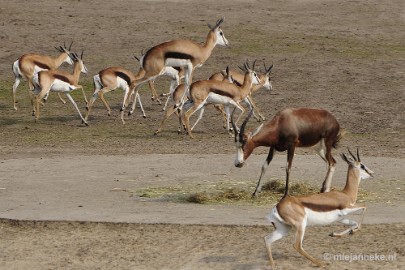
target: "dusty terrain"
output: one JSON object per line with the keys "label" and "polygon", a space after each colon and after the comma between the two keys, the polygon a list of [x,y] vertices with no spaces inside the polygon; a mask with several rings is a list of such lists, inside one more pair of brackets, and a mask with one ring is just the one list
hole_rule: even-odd
{"label": "dusty terrain", "polygon": [[[341,225],[308,228],[304,245],[311,254],[329,263],[328,269],[403,269],[405,264],[404,200],[405,118],[404,101],[405,17],[403,1],[223,1],[63,1],[3,1],[0,6],[0,219],[0,269],[269,269],[262,238],[273,230],[266,222],[265,216],[273,203],[234,200],[220,203],[196,204],[178,200],[187,195],[205,190],[210,193],[236,188],[249,191],[253,189],[267,149],[257,149],[244,169],[233,168],[234,141],[223,131],[222,122],[215,110],[208,109],[195,132],[195,140],[177,132],[177,121],[173,117],[159,136],[152,135],[163,115],[160,105],[150,99],[150,91],[145,87],[141,94],[147,116],[143,119],[138,111],[122,125],[118,115],[123,92],[119,90],[105,95],[114,111],[109,118],[99,99],[95,104],[88,127],[84,127],[71,104],[62,105],[54,93],[41,109],[41,120],[36,124],[32,118],[26,83],[21,83],[17,92],[19,111],[13,111],[11,92],[13,81],[11,65],[22,54],[30,52],[57,56],[55,47],[73,41],[73,49],[80,53],[84,49],[84,60],[90,72],[80,80],[89,98],[92,92],[92,76],[105,67],[118,65],[137,71],[139,65],[133,56],[152,46],[173,38],[190,39],[204,43],[209,24],[224,16],[223,30],[230,43],[229,48],[217,47],[203,67],[195,71],[195,79],[204,79],[227,65],[235,68],[247,59],[274,65],[272,76],[273,92],[257,92],[255,99],[267,119],[284,107],[322,107],[332,112],[347,131],[335,156],[347,147],[359,147],[368,166],[376,172],[376,177],[362,184],[360,202],[369,205],[364,227],[358,234],[339,239],[328,237],[329,232],[343,230]],[[318,189],[325,170],[321,160],[306,149],[300,149],[294,161],[292,181],[306,183]],[[273,253],[279,269],[314,268],[291,247],[291,236],[275,243]],[[276,157],[265,179],[284,179],[285,154]],[[339,189],[344,185],[346,166],[340,160],[333,185]],[[375,259],[344,259],[330,255],[378,255]],[[168,81],[162,78],[156,81],[160,92],[168,90]],[[80,93],[73,93],[83,113],[84,103]],[[392,260],[384,259],[379,255],[392,256]],[[71,70],[69,66],[63,64],[62,69]],[[248,127],[258,126],[252,120]]]}

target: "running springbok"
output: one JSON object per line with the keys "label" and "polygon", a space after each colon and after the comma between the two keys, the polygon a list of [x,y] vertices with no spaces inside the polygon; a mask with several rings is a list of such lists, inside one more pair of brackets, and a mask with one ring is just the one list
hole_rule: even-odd
{"label": "running springbok", "polygon": [[[170,97],[170,96],[176,88],[180,83],[181,79],[184,78],[185,71],[184,68],[178,67],[167,67],[164,74],[161,74],[162,76],[165,75],[169,77],[171,79],[169,91],[168,93],[163,93],[162,96],[167,96],[166,101],[164,106],[162,110],[165,111],[167,107]],[[157,100],[158,104],[161,104],[161,100],[160,100],[155,87],[155,79],[157,78],[155,78],[148,81],[149,87],[151,89],[152,95],[151,99],[153,100]],[[137,61],[141,62],[141,59],[136,56],[134,56]],[[143,56],[144,54],[142,51],[141,55]],[[132,114],[131,110],[128,114]]]}
{"label": "running springbok", "polygon": [[[224,17],[223,19],[218,20],[214,27],[210,27],[210,30],[207,36],[205,44],[202,45],[190,40],[174,40],[168,41],[153,47],[146,52],[140,59],[141,68],[136,76],[136,80],[132,84],[130,88],[133,91],[138,92],[141,85],[162,75],[167,73],[167,68],[171,69],[170,73],[176,71],[176,67],[184,68],[185,76],[184,76],[186,88],[182,101],[178,106],[182,107],[186,94],[188,93],[189,87],[192,81],[192,74],[194,69],[203,65],[210,55],[217,44],[223,46],[228,46],[228,41],[225,37],[220,25],[224,22]],[[123,119],[124,115],[124,111],[129,102],[129,94],[124,97],[124,101],[121,110],[122,111],[121,118]],[[133,107],[129,113],[133,112],[134,108]]]}
{"label": "running springbok", "polygon": [[70,94],[70,92],[76,89],[81,88],[84,95],[83,87],[77,83],[79,83],[79,78],[81,73],[87,73],[87,69],[83,62],[83,51],[80,57],[75,53],[69,53],[69,57],[71,58],[74,63],[73,72],[72,74],[63,71],[55,70],[49,70],[37,72],[33,78],[34,92],[31,96],[31,100],[34,107],[35,105],[35,121],[38,121],[40,113],[39,110],[39,105],[42,98],[47,95],[50,91],[61,92],[65,94],[71,102],[76,109],[79,114],[81,118],[83,123],[87,126],[88,125],[86,121],[83,117],[76,103]]}
{"label": "running springbok", "polygon": [[[185,127],[184,123],[182,123],[182,119],[180,113],[179,115],[178,109],[176,105],[180,103],[185,91],[185,85],[180,83],[170,95],[167,101],[171,98],[174,102],[174,105],[168,109],[165,113],[164,117],[159,127],[154,133],[154,135],[156,135],[161,132],[166,121],[173,113],[176,113],[179,118],[179,124],[178,133],[180,133],[182,129],[182,127]],[[214,103],[214,107],[223,115],[224,119],[224,128],[227,128],[226,121],[227,121],[227,117],[223,108],[224,107]],[[227,72],[229,72],[229,68],[227,67],[225,71],[225,75],[223,76],[222,81],[227,81],[231,83],[233,82],[231,78],[228,74]],[[200,110],[200,115],[198,119],[191,128],[191,132],[192,131],[198,122],[198,120],[202,118],[203,110]]]}
{"label": "running springbok", "polygon": [[[204,111],[204,107],[208,104],[219,104],[224,105],[228,120],[230,118],[229,110],[231,106],[240,109],[240,114],[236,122],[241,118],[245,110],[240,104],[240,103],[250,92],[252,85],[260,84],[260,79],[254,69],[250,69],[248,63],[244,63],[245,73],[244,80],[242,86],[237,86],[236,84],[224,81],[206,80],[196,81],[190,86],[189,99],[184,105],[184,118],[186,129],[190,137],[193,137],[189,123],[189,119],[192,114],[199,110]],[[229,122],[227,119],[227,130],[230,131]],[[198,120],[199,121],[202,114],[201,112]]]}
{"label": "running springbok", "polygon": [[[105,94],[118,88],[124,90],[126,96],[129,91],[129,87],[135,79],[135,75],[132,71],[119,67],[110,67],[100,71],[98,74],[93,77],[94,91],[87,108],[87,113],[84,119],[87,121],[93,105],[98,96],[99,96],[105,107],[106,107],[108,116],[111,114],[111,109],[104,97],[104,93]],[[146,117],[139,94],[137,98],[138,100],[144,117]],[[136,99],[133,101],[136,102]]]}
{"label": "running springbok", "polygon": [[244,131],[247,123],[252,114],[252,110],[241,126],[239,131],[231,118],[231,121],[234,128],[237,153],[236,159],[234,165],[240,168],[244,165],[245,160],[249,157],[255,148],[261,146],[271,147],[269,153],[261,169],[261,173],[255,190],[252,196],[257,197],[261,189],[261,180],[268,166],[273,158],[275,150],[280,152],[287,151],[286,185],[284,197],[288,195],[289,189],[289,177],[292,163],[296,147],[309,147],[316,146],[317,153],[322,159],[328,163],[328,170],[320,192],[326,192],[330,190],[331,184],[336,162],[331,153],[332,147],[336,148],[339,141],[343,135],[342,129],[334,116],[327,111],[322,109],[302,108],[287,108],[277,113],[268,123],[260,125],[254,132],[246,134]]}
{"label": "running springbok", "polygon": [[[267,218],[270,223],[274,226],[275,230],[269,235],[264,238],[267,252],[271,266],[275,267],[274,261],[272,257],[271,244],[287,235],[292,227],[296,230],[295,241],[293,247],[302,255],[315,264],[321,267],[326,267],[323,263],[310,255],[303,249],[303,241],[307,225],[326,225],[337,221],[351,227],[339,233],[331,233],[330,236],[339,237],[357,232],[361,227],[366,208],[365,206],[356,205],[357,195],[360,181],[373,176],[373,172],[362,163],[357,148],[357,158],[349,151],[352,158],[348,157],[344,154],[341,154],[342,159],[348,164],[348,168],[345,188],[340,191],[335,190],[325,193],[297,196],[292,197],[288,196],[282,198],[278,204],[273,208]],[[353,213],[361,210],[361,217],[359,222],[345,218],[346,215]]]}
{"label": "running springbok", "polygon": [[[13,104],[14,110],[18,110],[17,105],[16,92],[22,78],[24,78],[28,82],[29,88],[29,94],[34,88],[32,81],[34,74],[40,71],[45,70],[55,70],[65,62],[71,65],[73,64],[73,61],[69,58],[69,54],[73,41],[67,49],[66,45],[56,48],[61,54],[55,58],[49,56],[34,54],[25,54],[21,56],[13,63],[12,70],[15,77],[15,81],[13,85],[12,91],[13,95]],[[59,96],[59,97],[64,104],[66,102]]]}
{"label": "running springbok", "polygon": [[[253,108],[253,115],[258,122],[266,120],[265,118],[261,113],[252,96],[252,94],[259,90],[259,89],[264,88],[271,92],[272,88],[270,73],[273,67],[273,63],[268,69],[264,63],[265,71],[259,75],[260,84],[252,86],[251,91],[245,100],[248,105]],[[227,77],[231,77],[234,83],[240,86],[243,84],[244,77],[244,73],[242,73],[238,70],[234,69],[230,69],[228,70],[223,70],[214,74],[210,76],[209,80],[216,80],[221,81]],[[239,68],[242,70],[244,69]]]}

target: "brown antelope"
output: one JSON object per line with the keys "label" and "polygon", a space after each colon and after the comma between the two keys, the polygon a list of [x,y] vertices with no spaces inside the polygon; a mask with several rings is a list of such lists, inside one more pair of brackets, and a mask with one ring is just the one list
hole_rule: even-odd
{"label": "brown antelope", "polygon": [[[261,113],[252,96],[252,94],[259,90],[259,89],[264,88],[270,91],[272,90],[272,87],[270,74],[273,67],[273,63],[268,69],[264,63],[265,72],[259,75],[260,84],[252,86],[251,91],[244,101],[248,104],[249,107],[253,108],[253,115],[257,120],[258,122],[266,120],[265,118]],[[234,69],[230,69],[229,71],[225,70],[215,73],[208,79],[213,80],[223,81],[225,77],[231,77],[234,83],[240,86],[243,84],[244,77],[244,73],[242,73],[238,70]]]}
{"label": "brown antelope", "polygon": [[[42,70],[55,70],[61,65],[66,62],[72,66],[73,62],[70,58],[69,54],[72,44],[71,43],[68,49],[65,44],[56,49],[61,53],[58,57],[54,58],[49,56],[34,54],[26,54],[19,57],[13,64],[12,68],[15,78],[12,91],[13,95],[13,106],[16,111],[18,109],[17,106],[16,92],[22,78],[23,78],[28,82],[29,88],[29,94],[34,88],[32,81],[34,74]],[[59,97],[64,104],[66,102],[59,96]]]}
{"label": "brown antelope", "polygon": [[290,171],[296,147],[309,147],[316,146],[317,153],[322,159],[328,163],[328,170],[320,192],[326,192],[330,190],[331,184],[336,162],[331,153],[332,147],[336,148],[339,141],[343,135],[343,133],[338,122],[332,114],[327,111],[322,109],[302,108],[287,108],[277,113],[268,123],[260,125],[254,132],[246,134],[244,131],[247,123],[252,114],[252,110],[243,123],[239,132],[231,118],[235,133],[235,141],[237,152],[236,159],[234,165],[240,168],[244,165],[245,160],[249,157],[255,148],[261,146],[271,147],[269,153],[261,169],[261,173],[255,190],[252,196],[256,197],[261,190],[261,180],[268,166],[273,158],[275,150],[279,152],[287,151],[286,185],[284,197],[288,195],[289,181]]}
{"label": "brown antelope", "polygon": [[[348,168],[345,188],[340,191],[335,190],[325,193],[297,196],[291,196],[283,197],[280,201],[271,211],[267,218],[270,223],[274,226],[275,230],[269,235],[264,238],[267,251],[271,266],[275,266],[271,250],[271,244],[287,235],[292,227],[296,230],[295,241],[293,247],[302,255],[315,264],[321,267],[326,267],[323,263],[310,255],[303,249],[303,241],[307,225],[326,225],[337,221],[351,227],[339,233],[331,233],[330,236],[339,237],[357,232],[361,227],[366,208],[365,206],[356,205],[357,196],[359,185],[362,180],[373,176],[373,171],[369,170],[360,160],[359,153],[357,149],[357,158],[349,151],[352,158],[347,157],[345,154],[341,154],[342,159],[348,164]],[[346,215],[353,213],[361,210],[361,217],[359,222],[345,218]]]}
{"label": "brown antelope", "polygon": [[[229,110],[230,106],[238,108],[241,112],[236,123],[241,117],[245,110],[240,104],[240,103],[250,92],[252,85],[260,84],[260,80],[254,69],[250,69],[247,63],[244,64],[245,72],[244,81],[242,87],[232,83],[222,81],[208,80],[196,81],[190,86],[189,99],[184,105],[185,109],[184,117],[186,129],[191,138],[193,136],[189,124],[189,119],[192,114],[199,110],[204,110],[204,106],[208,104],[220,104],[224,106],[227,115],[227,119],[229,119]],[[229,125],[229,121],[227,121],[227,130],[230,131]],[[202,114],[200,113],[200,118]]]}
{"label": "brown antelope", "polygon": [[[105,94],[118,88],[120,88],[125,91],[125,95],[127,95],[129,91],[129,87],[135,79],[134,73],[126,69],[119,67],[110,67],[100,71],[98,74],[93,77],[94,91],[89,103],[87,113],[84,119],[87,121],[93,105],[98,95],[106,108],[109,117],[111,113],[111,109],[104,97],[104,93]],[[138,100],[144,117],[146,117],[139,95],[137,98]]]}
{"label": "brown antelope", "polygon": [[[165,75],[172,79],[171,80],[169,91],[168,93],[163,93],[162,96],[167,96],[165,104],[162,110],[165,111],[167,107],[170,97],[170,96],[178,85],[179,85],[182,78],[184,78],[184,72],[185,74],[184,68],[178,67],[167,67],[164,74],[161,76]],[[148,81],[149,87],[151,89],[152,95],[152,100],[156,99],[159,104],[161,104],[159,97],[155,88],[155,79],[157,78],[155,78]],[[137,61],[141,62],[141,59],[136,56],[134,56]],[[144,54],[142,51],[141,55],[143,56]],[[132,112],[129,113],[132,114]]]}
{"label": "brown antelope", "polygon": [[[184,98],[188,91],[190,84],[192,81],[192,75],[194,68],[202,66],[212,53],[212,51],[216,45],[228,46],[228,41],[225,37],[220,27],[224,20],[223,18],[218,20],[214,27],[210,27],[210,30],[207,36],[205,44],[202,45],[190,40],[174,40],[168,41],[153,47],[146,52],[140,59],[141,68],[136,76],[136,80],[132,84],[130,89],[135,92],[139,91],[139,87],[143,84],[158,77],[166,73],[168,68],[172,68],[179,67],[184,69],[185,73],[185,80],[186,90],[182,99],[182,103],[177,106],[182,106],[184,102]],[[124,97],[121,118],[123,119],[125,109],[129,101],[129,95]],[[133,108],[131,108],[130,115],[133,110]]]}
{"label": "brown antelope", "polygon": [[50,92],[50,91],[61,92],[65,94],[71,102],[78,112],[84,124],[88,125],[86,121],[83,117],[76,103],[71,96],[70,92],[76,89],[81,88],[84,94],[83,87],[77,83],[79,83],[79,78],[81,73],[87,73],[87,69],[82,60],[83,54],[82,52],[80,59],[76,53],[69,53],[69,58],[70,56],[74,63],[73,73],[71,74],[63,71],[55,70],[51,70],[41,71],[36,74],[33,78],[34,87],[35,87],[33,96],[31,98],[32,102],[35,107],[35,120],[38,121],[40,113],[39,108],[40,100]]}
{"label": "brown antelope", "polygon": [[[174,105],[168,109],[165,113],[164,117],[159,127],[155,132],[154,135],[156,135],[162,131],[164,124],[169,117],[174,113],[178,114],[179,120],[179,126],[178,133],[180,133],[182,128],[184,125],[181,118],[180,114],[178,113],[178,109],[176,105],[180,103],[185,91],[185,85],[180,83],[170,95],[167,101],[171,98],[174,102]],[[226,128],[226,122],[227,120],[225,110],[224,112],[223,107],[216,104],[214,104],[214,107],[223,115],[224,119],[224,128]],[[222,78],[222,81],[227,81],[232,83],[231,77],[226,75]],[[201,119],[203,111],[204,110],[200,110],[200,115],[199,119]],[[196,121],[194,125],[190,129],[193,130],[198,121]],[[226,72],[230,71],[229,70],[228,66],[225,71]]]}

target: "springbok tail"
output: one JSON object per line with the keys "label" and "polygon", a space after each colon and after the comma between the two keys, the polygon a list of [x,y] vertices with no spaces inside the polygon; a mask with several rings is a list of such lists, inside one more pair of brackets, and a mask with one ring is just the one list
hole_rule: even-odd
{"label": "springbok tail", "polygon": [[340,129],[332,146],[336,149],[337,148],[340,141],[344,136],[346,134],[346,130],[344,128],[340,128]]}
{"label": "springbok tail", "polygon": [[135,76],[135,80],[139,80],[143,78],[145,76],[146,72],[142,67],[141,67],[138,72]]}

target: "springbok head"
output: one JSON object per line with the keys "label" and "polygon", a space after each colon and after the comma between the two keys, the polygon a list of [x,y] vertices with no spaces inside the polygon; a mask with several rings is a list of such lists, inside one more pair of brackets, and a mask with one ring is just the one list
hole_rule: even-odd
{"label": "springbok head", "polygon": [[220,18],[213,27],[209,25],[208,26],[215,35],[216,37],[216,44],[223,46],[228,46],[229,44],[229,43],[224,34],[220,26],[223,22],[224,20],[224,18]]}
{"label": "springbok head", "polygon": [[250,77],[253,85],[257,85],[261,83],[261,81],[255,70],[255,65],[257,60],[258,59],[254,60],[252,68],[251,69],[248,63],[248,60],[245,62],[243,67],[239,67],[244,73],[248,72],[250,73]]}
{"label": "springbok head", "polygon": [[87,74],[88,71],[86,66],[85,65],[83,61],[83,50],[80,57],[79,57],[77,53],[73,52],[74,53],[69,53],[69,56],[73,62],[78,62],[80,65],[80,69],[82,73]]}
{"label": "springbok head", "polygon": [[264,62],[264,67],[265,71],[260,77],[262,81],[263,85],[263,87],[270,91],[272,90],[272,87],[270,74],[272,69],[274,65],[273,64],[268,68],[267,68],[265,63]]}
{"label": "springbok head", "polygon": [[361,162],[359,153],[359,149],[357,148],[357,153],[356,157],[348,148],[348,151],[351,156],[351,158],[346,156],[343,152],[341,155],[342,159],[350,166],[354,168],[359,171],[360,175],[360,179],[363,180],[374,176],[374,172],[372,171],[366,166]]}
{"label": "springbok head", "polygon": [[236,109],[234,109],[231,116],[231,122],[235,135],[236,157],[234,165],[239,168],[243,167],[245,160],[249,157],[252,152],[254,148],[250,145],[252,142],[252,137],[256,135],[260,131],[263,126],[263,124],[258,127],[254,132],[245,133],[245,129],[247,124],[253,113],[253,110],[251,110],[239,129],[235,124],[233,120],[233,116]]}
{"label": "springbok head", "polygon": [[65,42],[62,48],[62,46],[58,47],[60,48],[54,47],[61,53],[66,53],[66,59],[65,57],[64,62],[69,63],[67,64],[73,65],[74,62],[69,55],[70,53],[71,48],[73,43],[73,40],[69,46],[69,48],[67,48]]}

